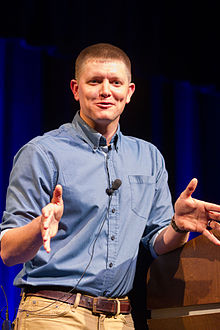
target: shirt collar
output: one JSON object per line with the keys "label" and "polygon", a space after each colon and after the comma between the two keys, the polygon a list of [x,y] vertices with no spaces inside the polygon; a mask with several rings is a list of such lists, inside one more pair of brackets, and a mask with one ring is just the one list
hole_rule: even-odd
{"label": "shirt collar", "polygon": [[[84,139],[88,144],[92,146],[93,149],[98,149],[96,148],[107,146],[107,142],[105,137],[103,135],[92,128],[81,118],[78,111],[75,116],[72,123],[75,128],[82,133]],[[118,124],[118,128],[116,132],[112,138],[110,144],[114,146],[117,151],[117,149],[118,135],[120,130],[120,126]]]}

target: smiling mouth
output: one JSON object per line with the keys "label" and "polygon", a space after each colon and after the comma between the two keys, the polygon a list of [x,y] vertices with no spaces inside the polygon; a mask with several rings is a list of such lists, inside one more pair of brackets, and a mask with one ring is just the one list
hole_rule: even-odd
{"label": "smiling mouth", "polygon": [[95,105],[99,106],[97,107],[108,108],[114,105],[113,103],[109,102],[99,102]]}

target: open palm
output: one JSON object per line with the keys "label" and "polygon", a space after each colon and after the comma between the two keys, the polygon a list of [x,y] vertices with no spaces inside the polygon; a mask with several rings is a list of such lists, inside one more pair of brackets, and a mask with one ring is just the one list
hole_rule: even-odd
{"label": "open palm", "polygon": [[198,182],[197,179],[192,179],[186,189],[182,192],[180,196],[177,200],[175,204],[175,220],[179,228],[184,230],[188,230],[192,232],[198,232],[202,234],[215,244],[220,245],[220,241],[207,229],[208,223],[214,229],[220,231],[220,224],[215,221],[220,221],[220,205],[215,204],[202,201],[192,198],[192,194],[195,190]]}
{"label": "open palm", "polygon": [[62,186],[58,184],[55,188],[51,202],[42,209],[41,228],[43,243],[45,250],[49,253],[51,249],[50,248],[50,239],[56,235],[58,230],[59,222],[63,214],[64,207],[62,197]]}

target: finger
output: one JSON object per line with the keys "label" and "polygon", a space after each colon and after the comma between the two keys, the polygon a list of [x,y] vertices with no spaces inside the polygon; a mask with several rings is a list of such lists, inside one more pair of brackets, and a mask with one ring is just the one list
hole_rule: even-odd
{"label": "finger", "polygon": [[210,211],[208,213],[210,220],[213,220],[220,221],[220,212],[216,212]]}
{"label": "finger", "polygon": [[50,253],[51,250],[50,245],[50,239],[48,236],[48,239],[44,241],[43,246],[44,244],[44,248],[48,254],[49,253]]}
{"label": "finger", "polygon": [[45,220],[46,219],[47,219],[51,214],[53,210],[53,206],[54,207],[52,203],[51,203],[47,205],[42,209],[42,214]]}
{"label": "finger", "polygon": [[45,229],[45,227],[42,232],[42,237],[44,249],[49,253],[50,251],[50,238],[49,229]]}
{"label": "finger", "polygon": [[197,186],[198,182],[199,181],[195,178],[193,178],[188,185],[185,190],[181,193],[181,197],[183,198],[187,198],[190,197],[195,190]]}
{"label": "finger", "polygon": [[220,242],[216,236],[214,236],[214,235],[210,230],[209,232],[206,228],[206,230],[204,230],[202,234],[210,241],[216,245],[220,246]]}
{"label": "finger", "polygon": [[53,215],[53,211],[54,207],[53,204],[48,204],[47,206],[42,209],[42,217],[41,222],[42,220],[43,229],[48,229],[51,219],[51,218]]}
{"label": "finger", "polygon": [[217,222],[213,220],[212,219],[209,223],[209,227],[211,227],[213,229],[220,231],[220,223]]}
{"label": "finger", "polygon": [[52,203],[59,204],[61,204],[63,202],[62,197],[62,187],[61,185],[57,185],[54,190],[53,194]]}
{"label": "finger", "polygon": [[52,217],[52,215],[51,213],[48,217],[44,218],[42,222],[43,228],[45,230],[47,230],[50,226],[51,221]]}
{"label": "finger", "polygon": [[213,212],[220,212],[220,205],[215,204],[207,202],[203,202],[205,203],[205,206],[206,210],[210,212],[210,213]]}

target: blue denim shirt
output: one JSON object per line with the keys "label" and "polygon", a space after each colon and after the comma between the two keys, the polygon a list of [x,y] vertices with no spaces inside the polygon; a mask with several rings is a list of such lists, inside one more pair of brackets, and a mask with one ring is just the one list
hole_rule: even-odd
{"label": "blue denim shirt", "polygon": [[[106,138],[86,125],[77,112],[72,123],[64,124],[59,128],[34,139],[25,145],[15,157],[7,194],[6,208],[1,226],[2,232],[7,229],[25,225],[41,214],[41,209],[50,202],[56,184],[61,184],[63,188],[64,213],[59,225],[58,233],[51,241],[51,251],[48,255],[42,246],[33,259],[25,263],[22,270],[13,281],[16,286],[33,285],[58,285],[74,287],[86,268],[93,254],[92,260],[85,274],[76,289],[98,296],[118,297],[125,295],[131,290],[135,273],[138,250],[140,241],[148,248],[153,237],[160,229],[169,224],[173,211],[170,193],[167,182],[167,173],[163,158],[154,145],[139,139],[125,136],[118,130],[111,142],[111,148],[106,147]],[[122,185],[110,196],[105,192],[115,179],[121,179]]]}

